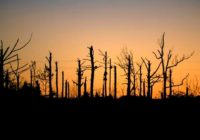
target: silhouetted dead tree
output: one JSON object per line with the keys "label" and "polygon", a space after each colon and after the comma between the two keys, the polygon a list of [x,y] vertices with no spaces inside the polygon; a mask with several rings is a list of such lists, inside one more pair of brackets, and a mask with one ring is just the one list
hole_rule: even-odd
{"label": "silhouetted dead tree", "polygon": [[113,69],[111,58],[109,61],[110,66],[109,64],[109,93],[111,96],[111,84],[112,80],[111,82],[112,78],[111,80],[112,74],[112,67]]}
{"label": "silhouetted dead tree", "polygon": [[94,81],[95,71],[98,67],[99,66],[95,66],[95,62],[96,63],[94,59],[94,53],[93,46],[89,47],[88,46],[89,52],[89,57],[88,55],[89,59],[83,59],[89,61],[90,61],[91,65],[90,63],[90,66],[86,66],[86,68],[91,70],[91,77],[90,86],[90,90],[91,98],[95,97],[94,96]]}
{"label": "silhouetted dead tree", "polygon": [[52,85],[52,80],[53,76],[52,71],[52,54],[53,53],[49,52],[49,57],[46,57],[46,58],[48,62],[48,66],[45,65],[45,67],[48,72],[49,88],[49,97],[52,98],[53,98]]}
{"label": "silhouetted dead tree", "polygon": [[[134,91],[135,94],[135,90],[136,90],[134,86],[135,79],[136,77],[135,78],[135,73],[133,58],[133,54],[130,50],[129,52],[126,48],[124,48],[121,53],[120,57],[117,57],[118,61],[118,64],[117,65],[123,70],[127,81],[126,86],[127,84],[127,96],[130,96],[132,91]],[[131,89],[131,84],[133,84],[133,86]],[[133,80],[130,78],[133,77]]]}
{"label": "silhouetted dead tree", "polygon": [[143,85],[142,80],[142,67],[143,63],[141,64],[137,64],[139,68],[139,95],[141,98],[142,94],[142,83]]}
{"label": "silhouetted dead tree", "polygon": [[67,87],[68,93],[67,91],[68,95],[68,100],[70,97],[70,83],[68,81],[68,89]]}
{"label": "silhouetted dead tree", "polygon": [[160,75],[156,75],[156,74],[158,71],[161,65],[161,63],[159,63],[156,69],[154,69],[156,70],[152,72],[152,62],[151,64],[150,60],[146,59],[146,60],[142,58],[144,64],[147,70],[147,98],[152,98],[153,94],[153,88],[156,83],[160,81],[161,76]]}
{"label": "silhouetted dead tree", "polygon": [[[187,74],[181,81],[179,84],[174,84],[173,79],[172,79],[172,69],[169,70],[169,86],[166,87],[166,88],[169,88],[169,97],[173,96],[173,89],[174,87],[179,87],[179,86],[182,86],[184,84],[184,82],[188,78],[189,74]],[[187,85],[186,88],[187,88]],[[187,90],[186,90],[187,91]],[[187,94],[187,93],[186,93]],[[187,95],[186,96],[187,96]]]}
{"label": "silhouetted dead tree", "polygon": [[81,88],[84,83],[82,83],[83,76],[85,69],[82,68],[82,67],[85,62],[82,62],[82,64],[80,59],[78,59],[77,62],[78,62],[77,75],[77,82],[73,81],[74,85],[75,83],[78,89],[78,98],[82,97],[81,96]]}
{"label": "silhouetted dead tree", "polygon": [[64,86],[65,88],[64,83],[64,71],[62,71],[62,90],[61,95],[63,99],[64,97]]}
{"label": "silhouetted dead tree", "polygon": [[16,68],[15,70],[11,64],[10,65],[11,70],[10,74],[14,74],[16,81],[16,90],[19,90],[20,82],[20,75],[24,72],[30,69],[31,68],[27,65],[29,64],[25,64],[22,66],[21,67],[19,63],[20,59],[18,58],[18,54],[17,56],[17,60],[16,58],[17,62],[16,61],[17,65],[16,63]]}
{"label": "silhouetted dead tree", "polygon": [[166,99],[167,97],[167,82],[168,76],[167,78],[168,72],[169,70],[177,66],[184,61],[190,58],[191,58],[194,53],[193,51],[190,55],[187,56],[183,55],[179,60],[177,55],[173,57],[172,50],[169,50],[167,54],[165,56],[165,33],[163,33],[162,38],[160,44],[160,48],[161,49],[157,50],[157,53],[153,52],[156,58],[156,59],[160,60],[162,68],[163,87],[163,98]]}
{"label": "silhouetted dead tree", "polygon": [[68,100],[69,96],[68,83],[68,82],[69,81],[65,80],[65,98],[67,98]]}
{"label": "silhouetted dead tree", "polygon": [[47,90],[48,80],[48,71],[46,69],[45,67],[44,70],[38,70],[36,76],[36,80],[37,78],[42,85],[42,90],[44,91],[45,95],[47,94]]}
{"label": "silhouetted dead tree", "polygon": [[118,67],[114,66],[114,99],[117,99],[117,68]]}
{"label": "silhouetted dead tree", "polygon": [[143,80],[143,97],[146,97],[146,87],[145,80]]}
{"label": "silhouetted dead tree", "polygon": [[58,99],[59,88],[58,90],[58,62],[56,60],[55,64],[56,70],[55,68],[56,76],[56,95]]}
{"label": "silhouetted dead tree", "polygon": [[107,68],[108,60],[107,50],[104,54],[101,50],[99,50],[99,54],[102,56],[103,56],[104,71],[103,80],[103,92],[102,92],[104,97],[107,97],[107,73],[108,75],[107,70],[108,66]]}
{"label": "silhouetted dead tree", "polygon": [[85,77],[84,88],[84,95],[88,94],[87,93],[87,77]]}
{"label": "silhouetted dead tree", "polygon": [[32,35],[31,35],[28,41],[23,45],[19,47],[18,48],[19,39],[17,39],[17,40],[13,47],[7,47],[5,48],[2,40],[1,39],[0,54],[0,91],[2,94],[2,90],[4,89],[4,85],[5,79],[4,81],[6,70],[5,72],[5,68],[8,64],[9,65],[14,62],[15,62],[19,61],[17,60],[18,52],[26,47],[30,42],[32,38]]}
{"label": "silhouetted dead tree", "polygon": [[35,87],[36,79],[36,61],[31,61],[30,68],[30,82],[31,88]]}

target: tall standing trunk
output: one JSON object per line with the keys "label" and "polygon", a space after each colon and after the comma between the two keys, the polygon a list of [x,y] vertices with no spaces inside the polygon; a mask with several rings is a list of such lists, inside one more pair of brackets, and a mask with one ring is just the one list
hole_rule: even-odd
{"label": "tall standing trunk", "polygon": [[139,72],[140,78],[139,76],[140,82],[138,83],[140,83],[139,87],[140,85],[139,94],[140,98],[142,95],[142,68],[141,64],[139,68],[140,74]]}
{"label": "tall standing trunk", "polygon": [[85,77],[84,88],[84,95],[88,94],[87,93],[87,77]]}
{"label": "tall standing trunk", "polygon": [[82,75],[81,62],[82,61],[78,60],[78,84],[77,82],[78,90],[78,98],[81,98],[81,94],[82,80]]}
{"label": "tall standing trunk", "polygon": [[94,51],[92,45],[90,48],[90,53],[91,67],[91,77],[90,90],[91,98],[95,97],[94,96],[93,89],[94,91],[94,79],[95,71],[94,58]]}
{"label": "tall standing trunk", "polygon": [[52,54],[50,51],[49,55],[49,59],[48,57],[47,59],[49,63],[49,67],[46,68],[48,68],[48,72],[49,86],[49,97],[52,98],[53,98],[52,85]]}
{"label": "tall standing trunk", "polygon": [[117,69],[115,65],[114,68],[114,99],[117,99]]}
{"label": "tall standing trunk", "polygon": [[68,81],[66,79],[65,84],[65,98],[68,98]]}
{"label": "tall standing trunk", "polygon": [[68,89],[67,87],[68,91],[67,94],[68,92],[68,98],[70,98],[70,83],[68,81]]}
{"label": "tall standing trunk", "polygon": [[112,72],[112,63],[110,58],[109,64],[110,62],[109,71],[109,93],[111,96],[111,84],[112,80],[111,82]]}
{"label": "tall standing trunk", "polygon": [[59,94],[58,87],[58,62],[57,61],[55,62],[56,68],[56,96],[58,99],[58,92]]}
{"label": "tall standing trunk", "polygon": [[173,95],[172,90],[172,70],[170,68],[169,79],[169,97],[172,97],[172,93]]}
{"label": "tall standing trunk", "polygon": [[165,71],[163,74],[163,99],[166,99],[167,97],[167,73]]}
{"label": "tall standing trunk", "polygon": [[64,71],[62,71],[62,93],[61,94],[63,99],[64,97]]}
{"label": "tall standing trunk", "polygon": [[151,64],[148,60],[148,66],[147,79],[147,87],[148,89],[147,94],[147,98],[151,98]]}
{"label": "tall standing trunk", "polygon": [[128,69],[127,82],[127,96],[130,96],[131,94],[131,58],[129,54],[128,59]]}
{"label": "tall standing trunk", "polygon": [[146,97],[146,90],[145,79],[143,82],[143,96]]}
{"label": "tall standing trunk", "polygon": [[107,95],[107,52],[105,52],[105,58],[104,59],[105,63],[104,61],[105,66],[104,73],[104,88],[105,98]]}

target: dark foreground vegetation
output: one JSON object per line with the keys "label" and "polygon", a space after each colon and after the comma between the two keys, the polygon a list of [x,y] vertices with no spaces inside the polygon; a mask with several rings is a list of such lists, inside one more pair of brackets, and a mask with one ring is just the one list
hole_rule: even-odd
{"label": "dark foreground vegetation", "polygon": [[111,97],[102,98],[102,97],[91,98],[87,97],[83,97],[78,99],[54,98],[48,98],[43,96],[39,97],[35,96],[15,96],[7,94],[6,96],[0,96],[0,110],[4,115],[9,114],[16,114],[20,113],[27,114],[36,114],[40,115],[44,114],[69,115],[74,115],[74,113],[79,113],[84,114],[91,113],[95,113],[99,114],[104,113],[112,114],[118,113],[122,114],[127,113],[138,115],[141,115],[137,113],[145,113],[149,114],[154,113],[173,113],[171,114],[182,113],[186,114],[189,113],[200,113],[200,97],[172,97],[169,99],[148,99],[148,98],[129,96],[131,97],[122,97],[118,99],[114,99]]}

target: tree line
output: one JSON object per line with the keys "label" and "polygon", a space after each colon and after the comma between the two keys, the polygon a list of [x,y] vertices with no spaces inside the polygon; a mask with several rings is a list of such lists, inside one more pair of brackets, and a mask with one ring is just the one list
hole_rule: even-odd
{"label": "tree line", "polygon": [[[176,87],[182,86],[188,78],[189,74],[182,78],[181,83],[173,83],[173,72],[176,67],[183,62],[193,56],[194,52],[193,52],[188,55],[184,55],[181,57],[174,55],[172,49],[166,50],[165,39],[165,33],[163,33],[159,44],[159,48],[151,54],[157,59],[156,65],[149,59],[145,57],[141,57],[141,61],[139,63],[134,61],[134,56],[132,52],[126,48],[122,49],[120,56],[117,57],[117,62],[113,63],[111,57],[110,59],[107,51],[104,52],[98,49],[99,54],[102,58],[101,62],[95,59],[95,52],[93,46],[88,47],[88,56],[84,59],[77,59],[76,80],[71,81],[77,88],[77,98],[86,97],[93,98],[98,95],[94,93],[95,78],[95,74],[98,69],[104,69],[103,75],[102,90],[101,97],[105,97],[112,96],[115,100],[118,96],[117,89],[117,76],[118,78],[117,69],[119,68],[123,70],[126,87],[126,96],[137,96],[152,99],[154,94],[153,90],[155,85],[158,83],[162,83],[162,87],[161,98],[166,99],[174,96],[173,88]],[[62,70],[61,91],[61,95],[58,87],[59,85],[59,65],[58,61],[53,62],[53,55],[51,51],[46,58],[46,63],[43,69],[37,69],[36,65],[36,61],[31,61],[30,64],[20,64],[21,60],[18,53],[30,44],[32,38],[32,34],[28,41],[24,45],[20,46],[18,45],[19,39],[16,42],[13,47],[6,47],[1,39],[0,58],[0,93],[6,93],[12,90],[18,92],[18,93],[25,88],[33,95],[41,96],[41,89],[45,94],[46,97],[53,98],[70,98],[70,81],[65,79],[64,72]],[[20,81],[21,75],[26,71],[30,71],[30,82],[24,82],[23,86],[20,88]],[[189,96],[189,87],[187,83],[186,89],[185,96]],[[55,92],[53,89],[53,85],[52,81],[55,76]],[[85,76],[85,71],[90,71],[90,77]],[[90,80],[89,91],[87,91],[87,83],[89,78]],[[112,95],[112,84],[115,89],[113,89],[114,93]],[[55,65],[55,70],[53,69],[53,65]],[[84,91],[81,90],[84,88]]]}

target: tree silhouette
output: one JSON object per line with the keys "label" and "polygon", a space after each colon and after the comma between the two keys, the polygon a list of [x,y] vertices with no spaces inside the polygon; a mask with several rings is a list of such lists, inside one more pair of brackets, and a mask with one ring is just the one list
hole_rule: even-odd
{"label": "tree silhouette", "polygon": [[68,93],[68,82],[69,81],[65,80],[65,98],[69,98]]}
{"label": "tree silhouette", "polygon": [[89,57],[88,55],[89,59],[83,59],[89,61],[90,61],[91,65],[90,63],[90,66],[86,66],[86,68],[91,70],[91,77],[90,86],[90,90],[91,98],[95,97],[94,96],[94,82],[95,70],[99,67],[95,65],[96,61],[94,59],[94,51],[93,46],[89,47],[88,46],[89,52]]}
{"label": "tree silhouette", "polygon": [[[168,72],[169,70],[177,66],[184,61],[190,58],[191,58],[194,53],[193,51],[190,55],[187,56],[183,55],[179,60],[177,55],[173,57],[172,50],[169,50],[166,56],[165,53],[165,33],[163,33],[162,38],[160,44],[160,48],[161,49],[157,50],[157,53],[153,52],[155,57],[156,57],[156,59],[160,60],[162,68],[163,87],[163,98],[166,99],[167,97],[167,82],[168,76],[167,78]],[[166,58],[168,59],[165,59]]]}
{"label": "tree silhouette", "polygon": [[28,41],[23,45],[19,47],[18,48],[19,39],[17,39],[17,40],[13,47],[7,47],[5,48],[2,40],[1,39],[0,55],[0,91],[1,93],[4,88],[5,76],[6,73],[5,68],[6,66],[12,64],[10,63],[16,62],[18,61],[17,56],[18,58],[18,52],[26,47],[30,42],[32,38],[32,33]]}
{"label": "tree silhouette", "polygon": [[52,85],[52,80],[53,76],[52,71],[52,54],[53,53],[49,52],[49,57],[46,57],[46,58],[48,62],[48,66],[45,65],[45,67],[48,73],[49,87],[49,97],[52,98],[53,98]]}
{"label": "tree silhouette", "polygon": [[21,67],[19,63],[20,59],[18,58],[18,54],[17,57],[16,61],[17,59],[16,69],[13,68],[12,64],[10,64],[11,71],[10,74],[14,74],[16,81],[16,90],[18,91],[19,90],[20,82],[20,75],[24,72],[30,69],[31,68],[27,65],[29,64],[25,64],[22,66]]}
{"label": "tree silhouette", "polygon": [[117,68],[118,67],[114,66],[114,99],[117,99]]}
{"label": "tree silhouette", "polygon": [[143,62],[145,65],[147,72],[147,98],[152,98],[153,94],[152,96],[153,92],[153,87],[158,81],[159,83],[160,77],[160,75],[156,75],[156,74],[158,71],[161,65],[161,63],[159,63],[156,69],[154,69],[156,70],[152,72],[152,62],[151,64],[150,60],[146,59],[146,60],[142,58]]}
{"label": "tree silhouette", "polygon": [[[188,74],[183,78],[179,84],[174,84],[172,77],[172,69],[170,69],[169,72],[169,86],[165,87],[168,88],[169,88],[169,97],[173,96],[173,89],[171,88],[176,87],[178,87],[183,85],[185,80],[188,78],[189,74]],[[186,97],[188,93],[187,87],[186,85]]]}
{"label": "tree silhouette", "polygon": [[142,94],[142,83],[143,85],[142,80],[142,67],[143,63],[141,64],[137,64],[139,68],[139,95],[141,98]]}
{"label": "tree silhouette", "polygon": [[108,66],[107,68],[108,62],[108,57],[107,52],[106,50],[104,54],[100,49],[99,51],[100,55],[103,56],[104,71],[103,80],[103,92],[102,92],[104,97],[107,97],[107,73],[108,75],[107,70]]}
{"label": "tree silhouette", "polygon": [[31,88],[35,87],[36,79],[36,61],[31,61],[30,68],[30,82]]}
{"label": "tree silhouette", "polygon": [[64,71],[62,71],[62,92],[61,93],[63,99],[64,97],[64,86],[65,88],[64,83]]}
{"label": "tree silhouette", "polygon": [[[118,64],[117,65],[123,70],[127,81],[126,86],[127,84],[127,96],[130,96],[132,91],[135,90],[134,83],[135,85],[134,81],[135,83],[135,73],[133,58],[133,54],[132,52],[127,50],[127,48],[123,48],[122,52],[121,53],[120,57],[117,57],[118,61]],[[132,75],[134,79],[133,82],[133,87],[131,88],[132,81],[131,79]]]}
{"label": "tree silhouette", "polygon": [[77,62],[78,62],[77,75],[77,82],[73,81],[74,85],[75,83],[78,88],[78,98],[82,97],[81,96],[81,88],[83,84],[82,82],[83,76],[85,69],[82,68],[82,67],[85,62],[82,62],[82,64],[80,59],[78,59]]}
{"label": "tree silhouette", "polygon": [[111,84],[112,70],[112,66],[113,68],[111,59],[110,57],[109,64],[110,64],[109,67],[109,94],[111,94]]}
{"label": "tree silhouette", "polygon": [[84,88],[84,95],[87,94],[87,77],[85,77]]}
{"label": "tree silhouette", "polygon": [[38,79],[38,81],[42,84],[42,88],[44,92],[45,96],[47,94],[47,90],[48,80],[48,72],[46,68],[43,69],[45,70],[38,70],[36,75],[36,79]]}
{"label": "tree silhouette", "polygon": [[56,68],[55,70],[56,74],[56,95],[58,99],[59,88],[58,90],[58,62],[56,60],[55,64]]}

